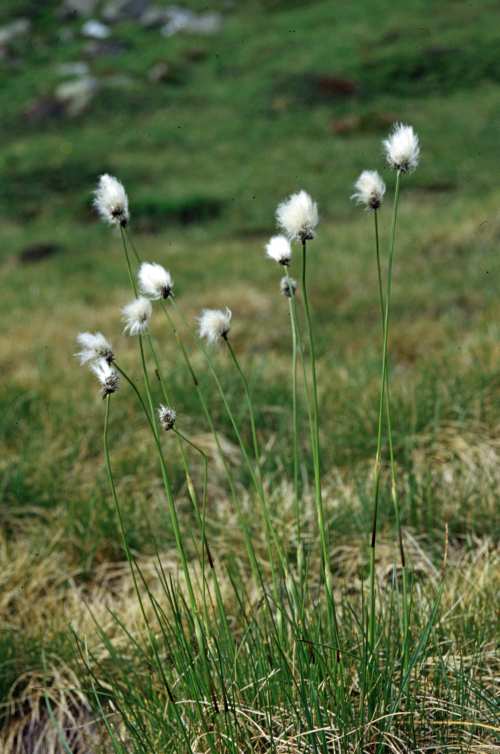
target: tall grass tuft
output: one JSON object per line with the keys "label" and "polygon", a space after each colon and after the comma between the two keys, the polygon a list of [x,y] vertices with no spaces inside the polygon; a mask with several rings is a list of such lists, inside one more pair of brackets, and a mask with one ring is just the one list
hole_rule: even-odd
{"label": "tall grass tuft", "polygon": [[[369,563],[364,562],[366,551],[360,542],[363,586],[349,594],[341,590],[334,576],[339,568],[332,513],[322,460],[322,410],[314,327],[314,290],[310,278],[319,219],[317,204],[305,190],[291,195],[277,207],[276,220],[283,235],[271,237],[265,254],[284,269],[279,287],[288,304],[291,337],[290,358],[291,392],[288,427],[290,464],[268,474],[269,450],[251,385],[229,308],[203,309],[196,326],[187,319],[175,294],[172,276],[161,264],[144,261],[131,235],[128,198],[122,184],[111,176],[102,176],[94,199],[102,219],[120,230],[126,272],[135,299],[122,309],[126,333],[137,339],[141,382],[126,370],[102,333],[79,335],[80,362],[89,365],[99,380],[104,401],[104,454],[117,523],[142,616],[143,639],[135,638],[120,615],[113,615],[116,631],[125,641],[111,641],[103,627],[99,629],[106,654],[97,657],[76,637],[89,680],[89,692],[115,754],[271,752],[277,754],[348,752],[425,751],[429,725],[435,741],[444,747],[454,745],[457,737],[439,724],[453,709],[434,710],[433,694],[442,682],[447,653],[440,626],[443,571],[423,589],[412,572],[406,556],[392,426],[390,371],[390,322],[399,202],[403,177],[417,168],[420,152],[418,139],[412,128],[398,123],[384,144],[388,165],[396,172],[388,253],[381,253],[379,223],[386,187],[378,172],[364,171],[356,183],[353,198],[373,213],[375,258],[378,285],[373,294],[381,315],[380,387],[374,443],[376,447],[369,536]],[[157,549],[154,580],[129,547],[109,438],[112,403],[126,399],[126,390],[140,406],[159,466],[167,526],[176,544],[177,562],[167,564]],[[199,427],[211,433],[218,458],[206,452],[184,426],[182,414],[176,410],[172,384],[161,363],[161,348],[149,325],[159,313],[187,374],[184,390],[193,390],[200,405]],[[388,577],[377,567],[380,502],[385,489],[384,459],[387,450],[400,570],[392,562]],[[212,538],[217,500],[210,483],[215,460],[220,461],[226,488],[228,533],[242,545],[236,553]],[[184,507],[176,497],[172,447],[176,442],[193,516],[187,522]],[[275,509],[279,485],[291,499],[289,531],[279,528]],[[214,416],[221,405],[237,457],[229,454]],[[232,371],[239,387],[239,406],[226,386],[225,375]],[[465,670],[452,676],[458,695],[469,689]],[[292,277],[294,243],[299,245],[300,285]]]}

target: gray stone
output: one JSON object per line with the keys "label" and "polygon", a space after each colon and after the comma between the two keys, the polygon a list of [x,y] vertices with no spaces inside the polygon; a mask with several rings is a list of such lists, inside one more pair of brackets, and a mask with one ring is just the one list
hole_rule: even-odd
{"label": "gray stone", "polygon": [[8,24],[0,28],[0,46],[6,46],[16,38],[24,36],[30,31],[31,25],[30,21],[25,18],[17,18]]}
{"label": "gray stone", "polygon": [[95,19],[91,19],[82,26],[81,32],[83,35],[92,39],[101,40],[107,39],[110,36],[111,32],[108,26],[99,21]]}
{"label": "gray stone", "polygon": [[222,25],[222,17],[220,13],[214,12],[209,12],[198,14],[188,9],[175,6],[171,6],[167,9],[168,17],[168,21],[162,28],[162,34],[167,37],[172,36],[179,32],[185,32],[199,34],[213,34],[219,31]]}
{"label": "gray stone", "polygon": [[55,89],[55,98],[63,107],[66,114],[71,117],[77,116],[87,110],[93,99],[98,89],[98,84],[97,79],[87,76],[62,83]]}
{"label": "gray stone", "polygon": [[92,15],[96,10],[99,0],[64,0],[61,11],[62,15],[68,17],[77,15],[83,17]]}
{"label": "gray stone", "polygon": [[102,16],[108,23],[113,23],[125,20],[139,20],[147,11],[150,5],[150,0],[108,0],[103,9]]}
{"label": "gray stone", "polygon": [[167,23],[170,17],[168,9],[157,6],[152,6],[143,13],[140,19],[140,23],[145,27],[150,28],[159,27]]}

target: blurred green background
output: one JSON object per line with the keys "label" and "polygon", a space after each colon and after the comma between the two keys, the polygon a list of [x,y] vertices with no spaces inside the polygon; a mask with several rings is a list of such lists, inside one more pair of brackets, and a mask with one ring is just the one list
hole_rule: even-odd
{"label": "blurred green background", "polygon": [[[311,271],[321,368],[325,469],[342,468],[355,475],[355,463],[370,464],[374,449],[380,343],[371,217],[350,201],[353,182],[363,168],[379,169],[388,183],[388,205],[394,178],[384,165],[381,142],[395,121],[411,122],[421,139],[422,159],[418,170],[404,180],[395,286],[393,338],[395,427],[400,463],[410,464],[412,442],[444,420],[496,422],[499,263],[498,174],[500,109],[498,52],[500,8],[495,2],[349,2],[250,0],[243,2],[189,2],[180,7],[144,0],[4,0],[0,10],[1,181],[0,192],[3,332],[0,336],[4,515],[10,528],[19,520],[36,520],[40,509],[53,511],[72,529],[71,548],[86,567],[115,550],[112,515],[97,523],[107,490],[100,463],[100,407],[92,380],[73,360],[75,334],[82,329],[103,329],[122,358],[135,364],[135,345],[120,335],[120,309],[130,295],[118,236],[98,221],[92,207],[92,191],[102,171],[117,175],[129,191],[133,234],[144,258],[161,262],[173,273],[177,294],[192,322],[201,305],[233,307],[235,343],[250,373],[263,429],[274,434],[277,452],[267,460],[270,474],[288,463],[289,337],[286,310],[276,294],[279,274],[263,256],[264,243],[275,230],[274,213],[278,200],[303,187],[319,202],[321,221]],[[191,431],[201,431],[198,407],[160,317],[152,326],[163,344],[165,364],[178,406]],[[135,429],[117,433],[128,462]],[[389,207],[381,212],[382,246],[387,242]],[[139,547],[149,540],[138,522],[131,527]],[[214,403],[223,429],[232,434],[220,405]],[[227,385],[237,399],[239,387],[228,372]],[[456,529],[466,529],[461,509],[456,511]],[[131,515],[140,516],[131,485]],[[136,417],[135,405],[120,408]]]}

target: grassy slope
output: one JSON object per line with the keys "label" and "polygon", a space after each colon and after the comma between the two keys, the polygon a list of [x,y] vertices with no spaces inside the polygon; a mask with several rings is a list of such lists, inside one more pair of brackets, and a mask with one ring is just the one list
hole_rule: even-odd
{"label": "grassy slope", "polygon": [[[117,238],[93,220],[88,195],[100,171],[113,171],[127,184],[143,256],[164,262],[175,275],[177,294],[193,317],[199,306],[226,304],[234,309],[236,345],[248,368],[261,409],[260,424],[275,443],[267,461],[269,478],[277,481],[288,462],[286,430],[288,335],[286,308],[276,294],[278,274],[262,260],[262,245],[273,229],[273,210],[280,197],[302,185],[318,198],[323,218],[311,268],[318,330],[325,464],[336,537],[349,552],[356,550],[369,522],[368,474],[374,451],[379,334],[370,219],[348,202],[352,181],[363,167],[382,168],[380,141],[390,117],[412,121],[423,140],[423,164],[405,187],[395,286],[393,349],[396,446],[403,481],[405,521],[429,557],[440,559],[445,521],[449,522],[454,563],[471,562],[470,581],[482,585],[466,609],[449,624],[456,640],[466,642],[473,614],[483,647],[493,639],[495,524],[498,519],[498,338],[500,270],[496,248],[500,230],[495,170],[500,155],[497,51],[499,8],[493,3],[421,1],[395,7],[393,3],[247,3],[228,12],[223,32],[213,38],[176,37],[167,42],[157,34],[122,25],[114,33],[130,45],[125,53],[93,62],[96,74],[129,73],[135,84],[126,95],[104,87],[92,111],[76,120],[32,125],[21,116],[26,103],[50,91],[56,80],[55,63],[82,58],[81,41],[55,45],[58,27],[48,5],[39,17],[25,66],[0,69],[2,111],[0,200],[2,277],[0,361],[5,378],[1,390],[4,633],[1,687],[3,695],[22,672],[41,667],[40,647],[59,657],[69,657],[68,617],[90,632],[91,623],[79,603],[84,594],[98,607],[113,578],[123,585],[112,592],[112,601],[136,621],[121,553],[101,463],[101,407],[92,382],[71,360],[74,334],[80,329],[104,328],[127,364],[137,370],[133,347],[119,335],[119,309],[129,295]],[[147,472],[155,470],[138,413],[129,400],[116,407],[113,446],[132,546],[146,557],[152,553],[151,526],[166,553],[173,543],[156,484]],[[160,320],[154,328],[165,344],[163,355],[184,427],[208,444],[206,431]],[[14,256],[24,245],[38,240],[60,242],[64,252],[36,265],[20,265]],[[359,82],[356,97],[323,98],[313,78],[326,72]],[[147,69],[158,60],[168,60],[179,79],[177,84],[147,85]],[[220,202],[220,216],[182,227],[177,214]],[[331,123],[356,115],[360,126],[342,137],[333,133]],[[226,507],[222,503],[212,511],[213,537],[225,532]],[[340,572],[363,574],[363,563],[353,554],[353,565],[336,564]],[[382,512],[388,542],[393,539],[388,499]],[[215,499],[223,498],[222,482],[214,476]],[[237,401],[237,386],[228,372],[224,376]],[[230,429],[219,406],[220,422],[230,438]],[[448,597],[451,606],[459,588],[453,583]]]}

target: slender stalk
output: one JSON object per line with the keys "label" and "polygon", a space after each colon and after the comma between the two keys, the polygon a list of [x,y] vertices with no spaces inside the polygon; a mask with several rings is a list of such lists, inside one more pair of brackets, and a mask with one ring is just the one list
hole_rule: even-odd
{"label": "slender stalk", "polygon": [[155,411],[152,396],[151,389],[145,357],[142,336],[138,335],[141,360],[144,375],[146,392],[150,415],[153,428],[153,434],[159,455],[161,471],[169,509],[170,516],[177,547],[182,563],[191,602],[191,607],[196,614],[196,601],[193,588],[186,555],[181,533],[170,481],[168,473],[164,459],[155,418]]}
{"label": "slender stalk", "polygon": [[[209,546],[205,531],[205,515],[207,499],[208,483],[208,457],[204,451],[196,445],[182,433],[174,427],[174,432],[177,436],[180,442],[185,442],[202,455],[204,460],[203,491],[202,497],[203,501],[201,517],[196,497],[193,501],[193,506],[202,535],[202,541],[204,544],[204,550],[202,547],[202,577],[203,585],[205,584],[204,569],[204,555],[206,551],[210,566],[213,571],[219,610],[229,633],[229,628],[227,622],[227,617],[223,608],[221,613],[222,600],[218,578],[216,573],[214,560]],[[138,398],[147,420],[153,433],[155,430],[149,411],[139,390],[134,382],[118,363],[115,360],[114,364],[116,368],[132,388]],[[205,607],[205,599],[202,601]]]}
{"label": "slender stalk", "polygon": [[[274,615],[253,543],[251,533],[239,498],[237,494],[232,474],[223,451],[218,434],[202,391],[199,386],[199,382],[181,337],[167,307],[163,305],[163,310],[182,353],[187,367],[190,373],[202,407],[217,445],[227,476],[230,487],[232,501],[244,536],[245,544],[253,576],[260,585],[269,616],[276,634],[276,640],[280,638]],[[224,392],[207,351],[202,344],[202,348],[231,422],[240,444],[244,457],[246,451]],[[270,562],[275,592],[275,601],[278,608],[280,604],[279,588],[275,577],[274,560],[270,558]],[[176,304],[175,299],[169,298],[170,302],[187,327],[187,322]],[[246,453],[246,459],[251,475],[253,472],[252,467]],[[255,482],[255,476],[251,478]]]}
{"label": "slender stalk", "polygon": [[[230,490],[231,498],[237,514],[239,523],[243,531],[247,552],[254,577],[260,582],[262,579],[255,551],[253,545],[251,534],[243,512],[239,497],[236,491],[233,476],[220,441],[219,435],[217,431],[205,397],[200,387],[198,379],[193,367],[185,346],[181,337],[166,305],[163,303],[162,308],[173,333],[191,377],[202,409],[213,436],[225,470]],[[174,299],[170,301],[174,306]]]}
{"label": "slender stalk", "polygon": [[[138,336],[140,354],[150,418],[150,426],[159,454],[162,476],[177,547],[182,563],[193,611],[196,612],[196,602],[179,524],[169,477],[163,455],[156,423],[154,406],[144,351],[143,339],[141,335]],[[126,260],[130,283],[135,294],[137,297],[137,287],[131,264],[127,241],[127,234],[125,229],[120,227],[123,249]],[[134,246],[134,252],[137,262],[140,262],[140,258]]]}
{"label": "slender stalk", "polygon": [[260,456],[253,405],[247,379],[231,344],[229,338],[225,337],[224,339],[232,360],[241,379],[243,385],[249,412],[256,465],[255,477],[259,488],[259,496],[261,501],[268,542],[268,550],[275,583],[276,599],[278,602],[279,588],[277,581],[277,577],[274,571],[274,560],[272,544],[274,544],[280,560],[282,569],[284,574],[288,574],[288,565],[281,545],[278,539],[275,528],[272,523],[267,497],[264,488],[259,461]]}
{"label": "slender stalk", "polygon": [[[389,366],[387,363],[386,368],[385,393],[385,404],[391,476],[391,497],[395,513],[398,542],[402,572],[403,602],[402,624],[403,632],[403,671],[406,667],[408,627],[409,622],[407,597],[408,591],[406,562],[402,529],[400,511],[393,443],[390,397],[390,373]],[[383,328],[385,306],[379,248],[378,210],[373,211],[374,219],[374,225],[379,296],[381,314],[382,330]]]}
{"label": "slender stalk", "polygon": [[370,545],[370,604],[369,627],[369,646],[373,657],[376,641],[375,631],[376,617],[375,570],[375,559],[378,511],[380,492],[381,465],[382,432],[383,426],[384,398],[386,390],[388,342],[392,283],[392,275],[395,245],[396,229],[400,187],[400,170],[396,176],[396,181],[390,243],[387,277],[386,298],[383,321],[383,346],[381,372],[377,442],[375,465],[375,481],[373,518]]}
{"label": "slender stalk", "polygon": [[319,435],[319,406],[317,384],[317,377],[315,345],[307,285],[307,259],[306,240],[302,240],[302,289],[310,351],[313,403],[312,407],[313,429],[313,440],[312,444],[315,490],[315,501],[321,547],[323,572],[327,596],[330,629],[338,648],[338,629],[329,562],[329,549],[326,529],[322,496],[321,475],[321,459]]}
{"label": "slender stalk", "polygon": [[[183,442],[177,437],[177,443],[181,457],[182,464],[186,481],[188,494],[194,509],[196,510],[198,506],[198,500],[196,490],[190,472],[186,454]],[[171,406],[172,402],[166,387],[165,382],[162,376],[159,359],[155,348],[152,336],[147,332],[147,338],[155,365],[155,371],[160,387],[163,398],[166,404]]]}
{"label": "slender stalk", "polygon": [[122,242],[124,253],[126,260],[129,279],[132,288],[134,292],[135,296],[137,296],[137,287],[134,274],[133,273],[130,258],[127,242],[127,235],[125,229],[120,226],[120,230]]}
{"label": "slender stalk", "polygon": [[[174,426],[172,430],[174,433],[182,449],[183,457],[185,458],[183,444],[185,443],[195,450],[202,457],[204,466],[203,475],[203,487],[201,513],[200,512],[198,500],[195,492],[191,499],[201,533],[202,549],[201,565],[202,563],[202,583],[203,605],[206,612],[206,594],[205,587],[206,583],[205,570],[205,555],[208,559],[209,565],[214,575],[217,589],[219,587],[212,554],[208,542],[206,534],[206,514],[207,500],[208,478],[208,458],[205,452]],[[208,631],[208,615],[206,618],[206,627]],[[185,462],[186,472],[188,474],[187,462]]]}
{"label": "slender stalk", "polygon": [[256,474],[260,487],[261,495],[264,496],[264,491],[260,463],[260,452],[256,428],[255,415],[250,391],[248,381],[236,355],[229,338],[225,336],[224,340],[228,349],[229,353],[243,384],[250,419],[252,439],[256,464]]}
{"label": "slender stalk", "polygon": [[300,503],[299,468],[298,414],[297,395],[297,356],[298,352],[297,341],[297,332],[295,312],[295,295],[291,290],[289,281],[288,268],[286,268],[286,275],[291,295],[288,301],[292,339],[292,425],[293,447],[293,468],[294,490],[294,501],[297,532],[297,547],[298,569],[302,582],[302,568],[303,564],[301,514]]}
{"label": "slender stalk", "polygon": [[[184,722],[180,715],[167,679],[164,672],[164,664],[160,658],[147,616],[137,581],[134,565],[134,559],[129,548],[123,519],[116,489],[111,463],[109,448],[109,428],[110,406],[111,397],[109,394],[106,398],[106,404],[103,437],[103,442],[106,468],[119,525],[124,549],[131,573],[136,594],[138,599],[141,612],[145,624],[156,661],[175,714],[181,727],[182,732],[188,746],[188,750],[192,753],[192,748],[186,731]],[[123,372],[121,372],[128,381],[129,381]],[[136,391],[139,397],[140,392]]]}

